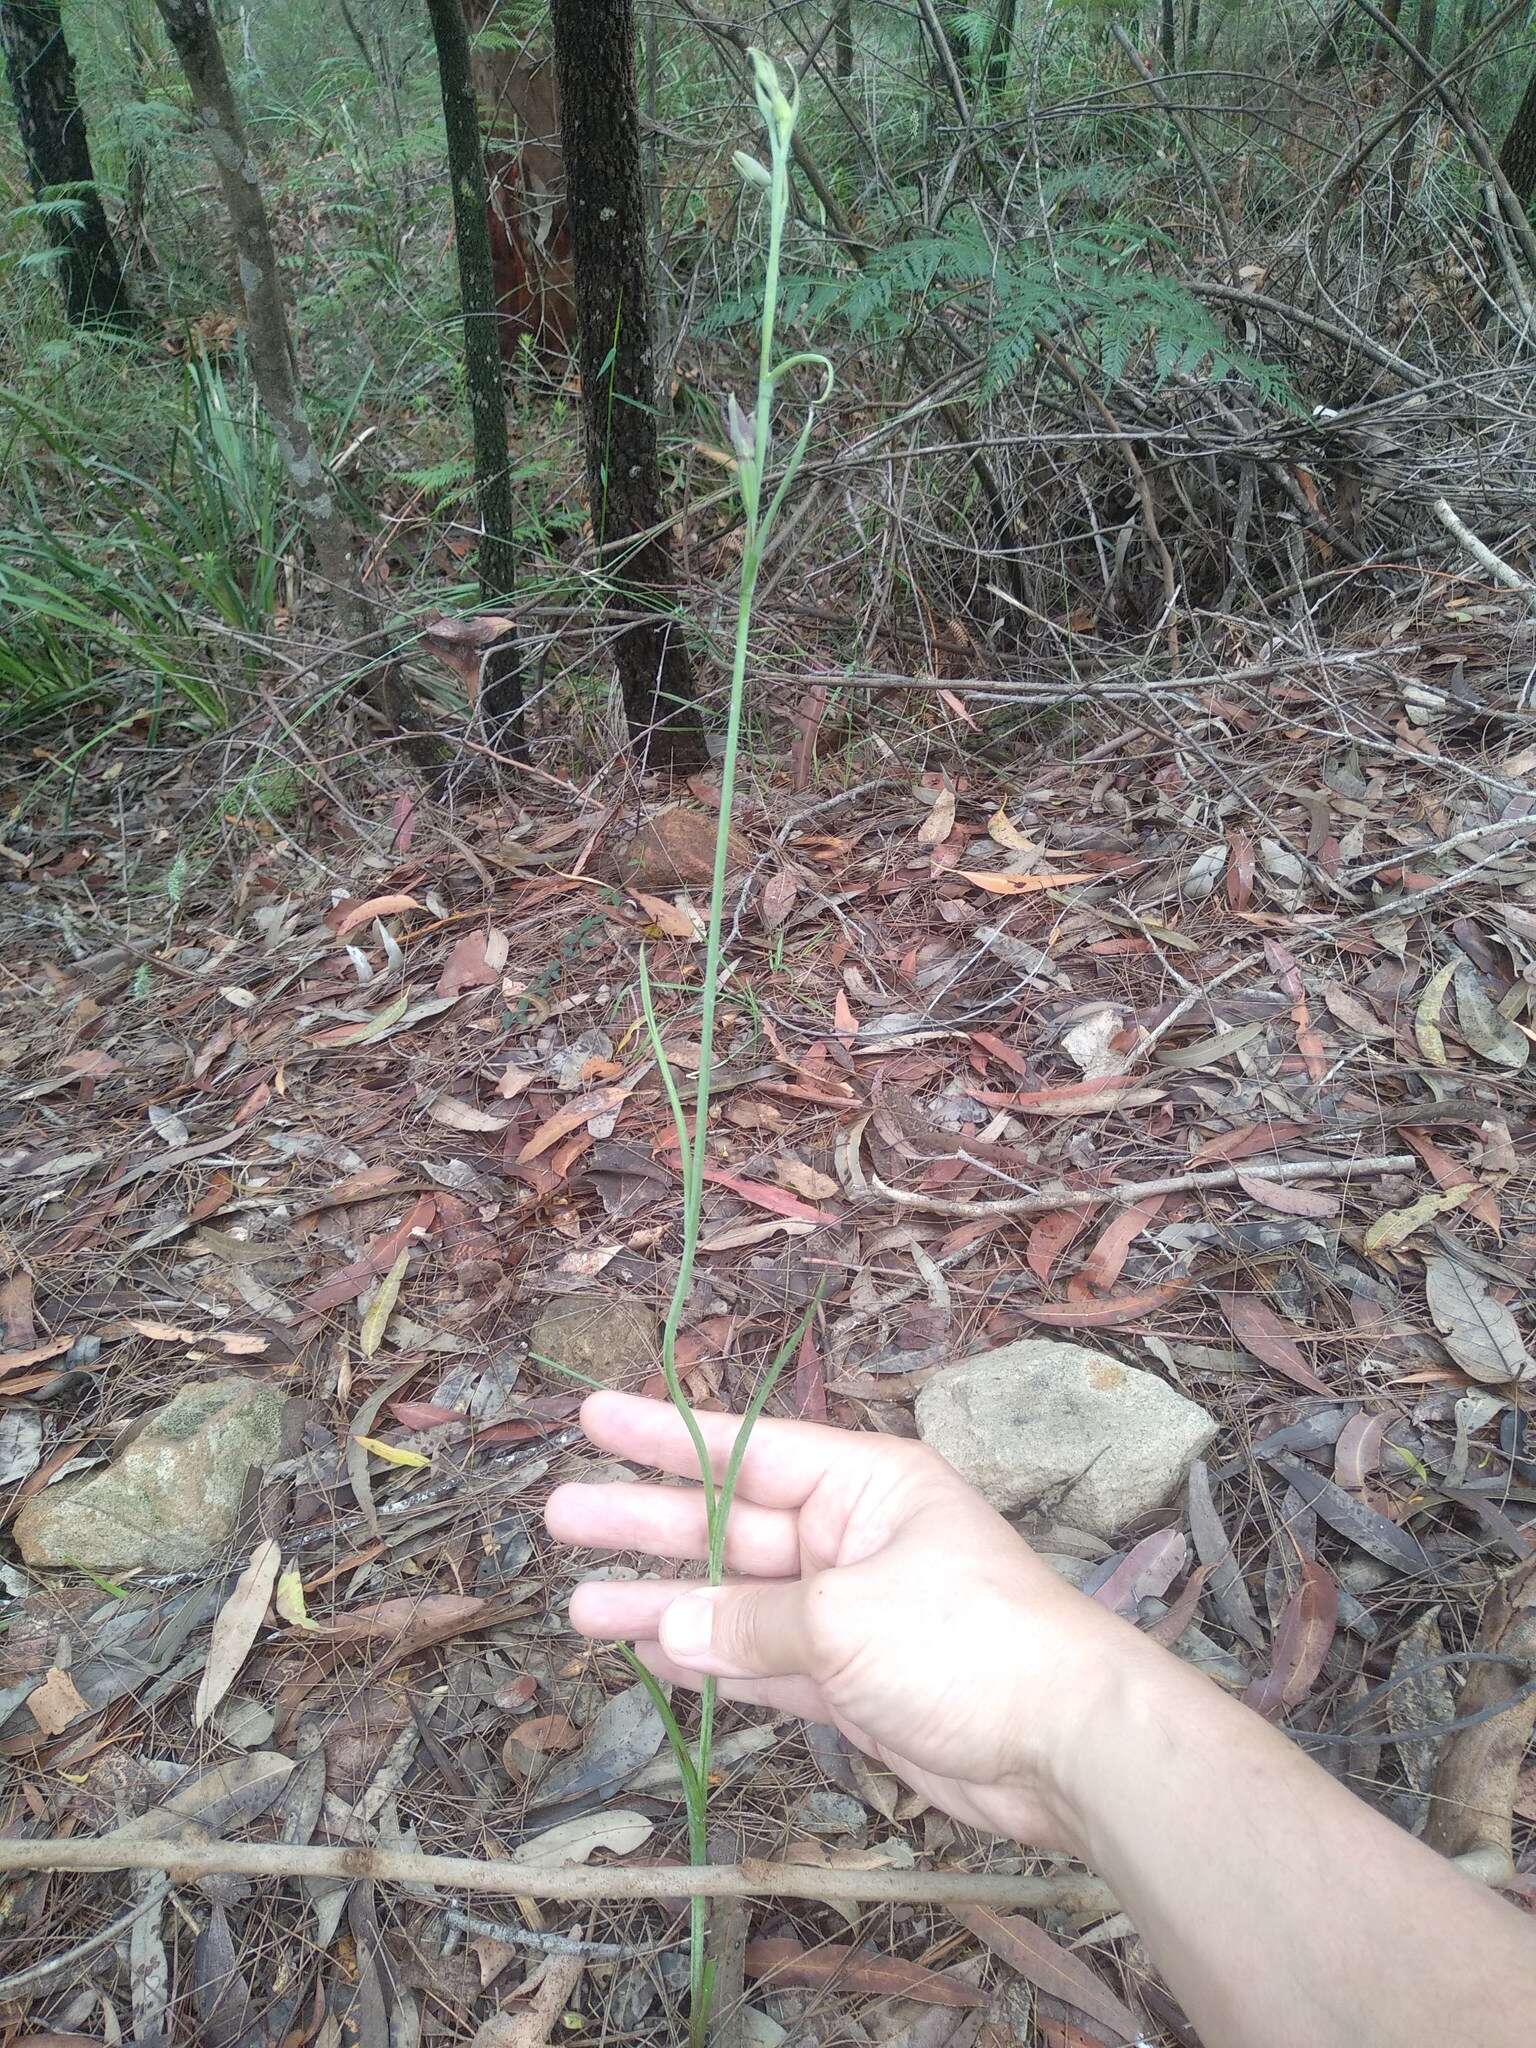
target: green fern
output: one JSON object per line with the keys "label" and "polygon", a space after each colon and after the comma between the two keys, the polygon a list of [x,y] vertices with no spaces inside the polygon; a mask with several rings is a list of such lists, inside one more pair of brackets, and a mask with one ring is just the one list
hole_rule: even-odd
{"label": "green fern", "polygon": [[[1241,376],[1265,399],[1294,402],[1282,372],[1234,347],[1227,332],[1177,280],[1152,267],[1151,257],[1168,244],[1155,230],[1110,219],[1051,239],[1027,236],[1002,255],[995,251],[972,216],[957,215],[947,233],[897,241],[878,251],[852,276],[801,276],[784,284],[783,303],[790,316],[809,329],[831,316],[856,334],[893,340],[919,312],[944,301],[984,319],[988,330],[983,396],[996,396],[1019,377],[1042,342],[1057,345],[1105,383],[1121,378],[1133,360],[1148,356],[1155,382],[1177,375],[1203,376],[1213,383]],[[714,307],[706,323],[719,330],[755,320],[760,301],[747,293]],[[1074,172],[1066,182],[1083,187],[1101,182],[1089,172]]]}

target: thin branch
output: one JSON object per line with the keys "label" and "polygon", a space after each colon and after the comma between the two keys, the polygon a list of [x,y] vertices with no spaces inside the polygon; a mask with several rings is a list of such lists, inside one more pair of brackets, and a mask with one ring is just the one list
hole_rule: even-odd
{"label": "thin branch", "polygon": [[985,1905],[1004,1910],[1103,1914],[1120,1910],[1104,1882],[1084,1871],[1070,1870],[1042,1877],[959,1872],[837,1870],[749,1859],[738,1865],[611,1867],[559,1867],[373,1849],[221,1842],[192,1845],[110,1836],[91,1839],[0,1840],[0,1871],[106,1872],[132,1869],[167,1871],[177,1883],[219,1873],[262,1878],[336,1879],[436,1886],[462,1892],[569,1902],[737,1897],[790,1897],[835,1902],[930,1905]]}
{"label": "thin branch", "polygon": [[1283,1162],[1266,1162],[1096,1188],[1043,1192],[992,1201],[962,1200],[892,1188],[871,1173],[867,1178],[871,1192],[897,1205],[962,1220],[1042,1214],[1064,1209],[1105,1205],[1126,1206],[1151,1197],[1190,1191],[1206,1191],[1232,1187],[1242,1178],[1284,1183],[1317,1178],[1332,1180],[1413,1170],[1419,1162],[1411,1155],[1398,1154],[1345,1160],[1311,1159]]}
{"label": "thin branch", "polygon": [[1432,509],[1442,525],[1489,575],[1506,588],[1528,595],[1533,593],[1533,585],[1469,529],[1445,497],[1439,497],[1432,501]]}

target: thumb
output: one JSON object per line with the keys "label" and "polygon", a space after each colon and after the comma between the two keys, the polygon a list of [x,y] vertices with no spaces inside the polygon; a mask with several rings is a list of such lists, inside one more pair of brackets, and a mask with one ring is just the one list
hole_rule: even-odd
{"label": "thumb", "polygon": [[659,1627],[660,1644],[673,1661],[701,1674],[733,1679],[778,1677],[809,1674],[810,1662],[805,1624],[804,1587],[798,1582],[782,1581],[691,1590],[676,1599],[664,1610]]}

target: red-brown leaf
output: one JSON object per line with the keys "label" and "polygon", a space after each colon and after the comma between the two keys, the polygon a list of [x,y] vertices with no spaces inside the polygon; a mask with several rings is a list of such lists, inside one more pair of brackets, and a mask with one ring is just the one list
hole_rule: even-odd
{"label": "red-brown leaf", "polygon": [[[1460,1165],[1421,1128],[1407,1127],[1402,1130],[1402,1137],[1426,1164],[1440,1189],[1447,1191],[1466,1184],[1472,1177],[1468,1170]],[[1462,1205],[1465,1212],[1500,1236],[1502,1223],[1500,1205],[1490,1189],[1481,1188]]]}
{"label": "red-brown leaf", "polygon": [[1326,1568],[1312,1560],[1300,1560],[1301,1583],[1285,1609],[1276,1632],[1273,1664],[1270,1672],[1252,1682],[1243,1696],[1245,1703],[1268,1718],[1299,1704],[1306,1696],[1320,1672],[1337,1627],[1338,1587]]}
{"label": "red-brown leaf", "polygon": [[763,1183],[738,1177],[722,1169],[706,1169],[704,1175],[706,1182],[726,1188],[751,1204],[778,1216],[825,1225],[835,1224],[839,1220],[834,1213],[814,1206],[787,1190]]}
{"label": "red-brown leaf", "polygon": [[1005,1963],[1041,1991],[1071,2005],[1130,2044],[1138,2040],[1143,2030],[1136,2016],[1081,1959],[1063,1947],[1034,1922],[1022,1916],[1002,1916],[982,1906],[952,1908],[954,1916]]}
{"label": "red-brown leaf", "polygon": [[1042,1285],[1048,1285],[1056,1265],[1065,1251],[1091,1220],[1091,1211],[1085,1207],[1047,1212],[1038,1218],[1031,1228],[1026,1247],[1026,1264]]}
{"label": "red-brown leaf", "polygon": [[1162,1205],[1162,1197],[1153,1197],[1147,1200],[1123,1207],[1101,1234],[1079,1269],[1080,1278],[1098,1292],[1108,1293],[1118,1280],[1131,1245],[1135,1239],[1155,1218]]}
{"label": "red-brown leaf", "polygon": [[339,1270],[302,1300],[301,1307],[308,1313],[318,1314],[356,1299],[373,1278],[387,1271],[415,1234],[428,1232],[436,1218],[437,1206],[434,1196],[422,1195],[395,1229],[376,1240],[359,1260]]}
{"label": "red-brown leaf", "polygon": [[1265,1303],[1250,1295],[1220,1296],[1221,1310],[1233,1334],[1244,1348],[1267,1365],[1307,1391],[1332,1397],[1332,1391],[1305,1360],[1293,1336],[1278,1316]]}
{"label": "red-brown leaf", "polygon": [[835,1983],[839,1988],[867,1996],[893,1996],[957,2009],[972,2008],[985,2002],[983,1994],[975,1988],[904,1959],[878,1956],[869,1950],[831,1942],[808,1951],[791,1939],[771,1938],[749,1942],[745,1954],[746,1975],[753,1978],[771,1977],[775,1985],[819,1987]]}
{"label": "red-brown leaf", "polygon": [[1169,1304],[1189,1284],[1186,1278],[1178,1278],[1141,1291],[1100,1302],[1076,1301],[1063,1304],[1020,1303],[1019,1312],[1034,1321],[1060,1327],[1105,1328],[1133,1321]]}

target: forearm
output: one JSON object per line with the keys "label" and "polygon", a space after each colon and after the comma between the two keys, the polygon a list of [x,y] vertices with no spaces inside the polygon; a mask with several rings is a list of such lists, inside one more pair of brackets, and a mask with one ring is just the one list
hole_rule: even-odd
{"label": "forearm", "polygon": [[1530,2044],[1536,2011],[1536,1925],[1355,1798],[1258,1716],[1173,1659],[1138,1643],[1096,1705],[1062,1787],[1081,1850],[1112,1885],[1208,2048],[1514,2048]]}

